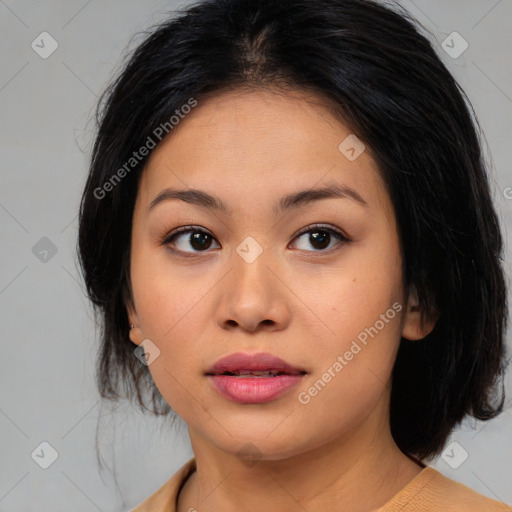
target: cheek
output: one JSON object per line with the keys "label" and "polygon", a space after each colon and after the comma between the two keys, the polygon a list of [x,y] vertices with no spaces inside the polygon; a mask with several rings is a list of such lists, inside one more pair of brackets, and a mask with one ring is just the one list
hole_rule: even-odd
{"label": "cheek", "polygon": [[189,337],[186,333],[191,333],[199,318],[208,313],[203,309],[207,302],[202,300],[214,283],[209,284],[207,280],[207,271],[203,277],[197,267],[190,267],[171,265],[170,257],[165,248],[154,249],[146,242],[146,246],[140,245],[132,254],[131,273],[133,290],[139,316],[140,323],[145,335],[150,338],[160,339],[163,343],[167,343],[172,339],[185,343]]}
{"label": "cheek", "polygon": [[[315,344],[320,344],[328,351],[333,348],[344,351],[357,336],[378,322],[378,327],[382,327],[381,315],[385,316],[385,327],[382,331],[383,337],[382,343],[395,344],[400,328],[399,322],[390,322],[400,316],[398,309],[403,309],[401,260],[397,245],[391,243],[379,245],[376,240],[368,240],[353,247],[346,252],[335,267],[317,274],[312,278],[311,274],[301,273],[294,279],[296,289],[302,291],[297,294],[304,298],[309,310],[314,313],[318,321],[318,337]],[[306,318],[314,318],[308,313]],[[391,307],[396,303],[395,310]]]}
{"label": "cheek", "polygon": [[152,378],[163,397],[178,414],[187,414],[187,410],[194,405],[189,393],[196,394],[193,390],[195,380],[201,369],[197,361],[199,332],[201,328],[200,321],[211,320],[211,313],[207,312],[208,302],[203,299],[209,286],[198,276],[186,271],[172,271],[163,251],[145,250],[140,246],[132,252],[131,267],[132,286],[139,322],[143,336],[155,344],[160,352],[158,356],[149,367]]}
{"label": "cheek", "polygon": [[299,416],[307,416],[310,423],[308,429],[321,433],[326,439],[336,435],[341,430],[345,431],[354,427],[368,416],[381,403],[380,399],[388,387],[400,340],[400,304],[396,302],[387,308],[377,309],[376,314],[360,313],[356,322],[348,310],[343,315],[339,315],[335,327],[338,336],[329,343],[324,343],[321,351],[315,346],[315,354],[321,353],[316,362],[316,370],[297,392],[296,400]]}
{"label": "cheek", "polygon": [[303,400],[297,400],[312,411],[318,406],[318,414],[330,416],[339,423],[346,416],[348,411],[356,417],[371,408],[383,391],[390,377],[401,337],[401,320],[404,308],[401,292],[401,260],[393,244],[376,251],[374,244],[371,249],[354,252],[353,257],[348,258],[330,279],[323,279],[323,287],[314,293],[316,311],[323,322],[320,328],[324,334],[314,338],[315,373],[299,391],[304,392]]}
{"label": "cheek", "polygon": [[191,292],[179,293],[176,288],[165,286],[166,282],[158,281],[153,283],[149,280],[140,296],[145,301],[140,309],[143,320],[141,324],[143,335],[153,341],[160,351],[159,355],[149,367],[153,381],[165,400],[178,415],[185,418],[194,417],[201,414],[199,403],[204,403],[200,395],[202,389],[197,385],[203,370],[198,356],[201,352],[199,345],[201,327],[199,319],[212,318],[205,309],[206,302],[201,302],[201,294]]}

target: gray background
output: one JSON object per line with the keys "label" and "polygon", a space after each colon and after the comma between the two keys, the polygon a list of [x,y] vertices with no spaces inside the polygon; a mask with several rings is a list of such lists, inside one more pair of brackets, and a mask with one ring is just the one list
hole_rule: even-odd
{"label": "gray background", "polygon": [[[167,430],[161,421],[135,412],[123,404],[113,411],[101,406],[95,388],[94,371],[97,343],[91,309],[85,298],[76,265],[77,206],[87,171],[87,161],[93,137],[92,111],[98,96],[121,61],[121,56],[141,38],[129,42],[133,34],[163,19],[168,11],[187,2],[127,0],[20,1],[0,0],[0,47],[3,55],[0,71],[1,146],[0,207],[2,265],[0,271],[0,307],[2,338],[0,417],[1,438],[0,467],[0,511],[128,511],[162,485],[192,454],[183,424],[179,430]],[[509,233],[512,222],[511,156],[512,72],[510,67],[512,0],[406,0],[402,4],[430,30],[439,54],[471,98],[488,142],[489,157],[493,155],[492,185],[507,244],[505,268],[511,277]],[[446,475],[488,496],[512,503],[512,388],[508,374],[507,411],[491,422],[465,421],[449,441],[459,443],[449,455],[458,459],[465,449],[469,457],[455,470],[441,457],[432,465]],[[48,31],[60,46],[48,59],[42,59],[30,46],[42,31]],[[42,469],[30,455],[45,440],[58,452],[58,457],[48,469]],[[456,30],[470,45],[456,60],[443,51],[442,42]],[[106,470],[98,471],[94,444],[97,422]]]}

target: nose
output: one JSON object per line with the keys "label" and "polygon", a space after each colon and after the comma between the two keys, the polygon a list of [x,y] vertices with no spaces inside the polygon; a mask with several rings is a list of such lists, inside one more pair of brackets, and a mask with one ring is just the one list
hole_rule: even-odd
{"label": "nose", "polygon": [[220,295],[215,314],[217,323],[221,328],[229,330],[240,329],[251,332],[261,329],[269,331],[284,329],[290,320],[290,297],[285,284],[278,276],[277,263],[270,258],[269,252],[263,251],[254,261],[246,260],[235,251],[231,260],[233,264],[232,269],[225,278],[224,284],[220,289]]}

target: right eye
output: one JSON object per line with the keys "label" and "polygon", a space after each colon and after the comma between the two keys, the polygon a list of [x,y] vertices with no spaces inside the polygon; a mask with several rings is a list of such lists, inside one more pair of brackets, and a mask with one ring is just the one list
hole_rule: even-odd
{"label": "right eye", "polygon": [[[172,231],[164,236],[161,242],[164,245],[170,245],[172,251],[187,253],[192,253],[204,252],[211,247],[212,241],[216,241],[212,235],[202,229],[195,226],[183,226]],[[192,251],[188,250],[192,247]]]}

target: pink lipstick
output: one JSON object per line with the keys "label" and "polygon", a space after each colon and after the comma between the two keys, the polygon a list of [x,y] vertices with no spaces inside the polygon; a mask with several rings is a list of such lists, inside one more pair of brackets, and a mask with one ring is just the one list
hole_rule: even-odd
{"label": "pink lipstick", "polygon": [[217,391],[226,398],[237,403],[254,404],[269,402],[281,396],[299,383],[307,373],[305,370],[293,366],[281,359],[268,353],[259,353],[253,354],[235,353],[218,360],[206,374]]}

